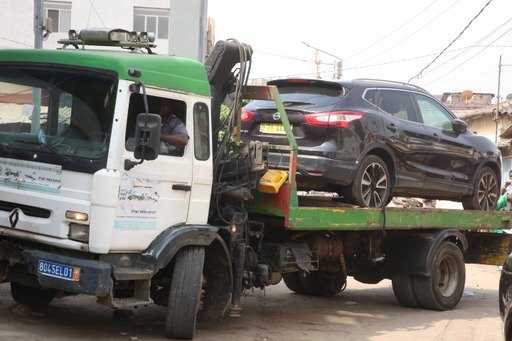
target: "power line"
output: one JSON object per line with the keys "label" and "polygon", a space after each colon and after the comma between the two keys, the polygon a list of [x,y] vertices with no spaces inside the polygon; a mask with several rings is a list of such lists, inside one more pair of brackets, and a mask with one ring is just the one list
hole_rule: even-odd
{"label": "power line", "polygon": [[26,46],[32,48],[35,46],[31,45],[17,41],[7,38],[3,37],[0,37],[0,39],[11,42],[21,45]]}
{"label": "power line", "polygon": [[450,46],[458,40],[467,29],[473,22],[485,9],[493,0],[489,0],[477,14],[469,22],[464,29],[460,32],[458,36],[449,43],[447,47],[440,52],[435,58],[416,75],[410,78],[408,82],[408,83],[413,79],[421,76],[423,72],[424,71],[438,59]]}
{"label": "power line", "polygon": [[393,49],[397,46],[401,44],[405,41],[409,39],[425,28],[433,23],[443,15],[447,13],[451,9],[458,3],[462,0],[457,0],[445,9],[444,9],[440,12],[433,18],[429,21],[407,36],[393,45],[390,46],[384,50],[361,62],[361,64],[365,63],[375,58],[380,56],[385,53]]}
{"label": "power line", "polygon": [[95,7],[92,0],[89,0],[90,3],[93,9],[97,16],[104,28],[106,28],[106,27],[98,12]]}
{"label": "power line", "polygon": [[428,85],[429,85],[444,77],[449,74],[453,72],[475,57],[489,47],[493,45],[492,44],[500,39],[505,35],[511,31],[512,31],[512,27],[509,29],[493,41],[488,45],[484,46],[482,49],[472,56],[454,68],[427,84]]}
{"label": "power line", "polygon": [[352,55],[347,58],[346,59],[346,60],[350,60],[350,59],[355,57],[366,51],[377,44],[381,42],[385,39],[392,35],[407,25],[422,14],[432,6],[438,0],[434,0],[427,6],[407,21],[396,28],[389,33],[383,36],[376,40],[371,44]]}
{"label": "power line", "polygon": [[[481,38],[471,46],[469,47],[482,47],[482,45],[479,45],[493,34],[503,27],[511,21],[512,21],[512,17],[511,17],[490,32],[485,35],[485,36]],[[445,65],[451,61],[457,58],[469,50],[469,49],[458,54],[438,65],[430,69],[430,73],[431,72]],[[504,47],[508,47],[506,46],[501,46]]]}

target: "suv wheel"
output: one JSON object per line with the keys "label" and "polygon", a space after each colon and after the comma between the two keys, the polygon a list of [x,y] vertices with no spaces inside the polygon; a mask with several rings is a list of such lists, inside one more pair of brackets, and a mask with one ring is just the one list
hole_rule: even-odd
{"label": "suv wheel", "polygon": [[390,196],[391,188],[391,180],[388,168],[385,163],[380,157],[373,155],[367,155],[362,161],[356,173],[356,176],[352,184],[351,191],[351,196],[356,204],[362,207],[383,207],[387,205]]}
{"label": "suv wheel", "polygon": [[465,197],[462,202],[464,209],[471,210],[495,210],[500,191],[498,177],[492,169],[488,167],[482,167],[476,176],[476,184],[473,195],[470,197]]}

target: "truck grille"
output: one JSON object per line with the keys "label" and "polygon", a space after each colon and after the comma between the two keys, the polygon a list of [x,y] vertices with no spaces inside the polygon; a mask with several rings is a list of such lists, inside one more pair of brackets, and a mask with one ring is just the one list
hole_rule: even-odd
{"label": "truck grille", "polygon": [[37,207],[19,204],[13,203],[12,202],[0,201],[0,210],[10,212],[15,209],[17,208],[21,210],[25,215],[34,217],[45,218],[49,218],[51,214],[51,210],[44,209]]}

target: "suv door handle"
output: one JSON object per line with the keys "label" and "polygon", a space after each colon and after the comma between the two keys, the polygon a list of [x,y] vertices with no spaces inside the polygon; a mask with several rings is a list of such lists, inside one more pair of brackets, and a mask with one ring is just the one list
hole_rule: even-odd
{"label": "suv door handle", "polygon": [[190,185],[178,184],[173,184],[172,187],[173,190],[188,191],[192,190]]}
{"label": "suv door handle", "polygon": [[386,127],[389,131],[393,132],[393,133],[397,131],[398,129],[394,124],[390,123],[391,124],[387,124]]}

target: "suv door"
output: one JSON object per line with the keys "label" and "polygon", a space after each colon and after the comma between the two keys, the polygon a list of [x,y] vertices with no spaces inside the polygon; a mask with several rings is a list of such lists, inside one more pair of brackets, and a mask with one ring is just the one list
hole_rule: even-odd
{"label": "suv door", "polygon": [[434,99],[422,94],[417,93],[413,93],[414,98],[423,123],[429,135],[432,146],[428,160],[426,185],[425,190],[432,190],[438,192],[447,192],[455,194],[465,194],[468,192],[474,168],[474,164],[473,157],[475,149],[467,138],[467,133],[458,134],[452,130],[452,121],[457,118]]}
{"label": "suv door", "polygon": [[424,127],[418,120],[416,109],[409,91],[389,89],[378,89],[375,103],[382,114],[385,143],[394,151],[396,157],[395,166],[396,178],[395,189],[400,188],[412,188],[421,189],[424,185],[426,174],[427,158],[429,150],[427,133]]}

